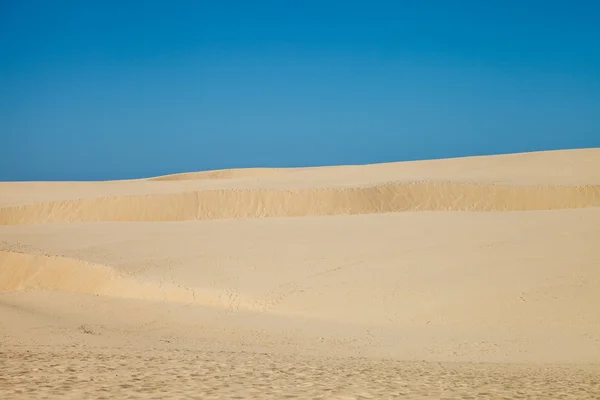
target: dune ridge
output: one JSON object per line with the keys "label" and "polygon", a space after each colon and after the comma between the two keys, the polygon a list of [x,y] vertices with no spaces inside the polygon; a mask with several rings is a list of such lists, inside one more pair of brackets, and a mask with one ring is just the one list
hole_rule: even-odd
{"label": "dune ridge", "polygon": [[[146,181],[224,180],[235,179],[272,177],[278,174],[285,178],[296,173],[308,173],[312,176],[340,172],[339,178],[351,170],[363,173],[384,173],[392,171],[399,174],[419,172],[438,178],[445,176],[442,181],[452,180],[452,176],[465,178],[469,176],[487,179],[521,179],[528,177],[535,182],[551,176],[551,181],[566,177],[571,184],[575,178],[583,183],[596,183],[599,177],[598,173],[600,148],[580,149],[536,151],[519,153],[471,156],[438,159],[359,164],[298,167],[268,167],[223,169],[194,172],[186,172],[145,178]],[[559,169],[553,168],[558,164],[562,167]]]}
{"label": "dune ridge", "polygon": [[249,218],[348,215],[413,211],[515,211],[548,210],[600,207],[600,185],[564,186],[520,186],[427,182],[394,182],[385,184],[369,186],[287,190],[267,189],[231,189],[162,194],[119,196],[56,201],[0,208],[0,225],[30,224],[59,222],[144,221],[177,221]]}
{"label": "dune ridge", "polygon": [[10,251],[0,250],[0,291],[24,291],[35,290],[56,291],[130,299],[153,301],[162,301],[214,308],[237,309],[247,309],[252,310],[260,308],[258,304],[253,305],[249,302],[243,302],[239,295],[232,297],[227,293],[209,288],[188,288],[176,283],[142,281],[131,276],[127,276],[111,267],[78,259],[48,255],[39,255]]}
{"label": "dune ridge", "polygon": [[237,169],[226,169],[206,171],[181,173],[171,174],[148,178],[145,180],[152,181],[165,181],[188,180],[219,179],[231,179],[246,178],[273,174],[303,170],[304,168],[241,168]]}

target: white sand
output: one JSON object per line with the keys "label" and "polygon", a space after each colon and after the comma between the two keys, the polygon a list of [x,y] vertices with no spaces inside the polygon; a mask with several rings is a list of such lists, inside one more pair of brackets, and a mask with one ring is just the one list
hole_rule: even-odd
{"label": "white sand", "polygon": [[385,398],[394,395],[469,398],[480,393],[480,397],[591,398],[600,394],[600,148],[362,166],[214,171],[126,181],[0,183],[0,398],[115,398],[127,394],[165,398],[282,398],[284,394],[305,398]]}

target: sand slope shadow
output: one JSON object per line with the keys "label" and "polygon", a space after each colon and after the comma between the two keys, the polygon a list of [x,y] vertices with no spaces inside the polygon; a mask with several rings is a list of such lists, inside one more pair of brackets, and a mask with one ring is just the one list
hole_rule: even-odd
{"label": "sand slope shadow", "polygon": [[57,201],[0,208],[0,225],[37,224],[35,223],[122,221],[129,222],[207,220],[241,218],[289,217],[366,214],[411,211],[513,211],[546,210],[600,207],[600,185],[580,186],[508,186],[456,183],[424,182],[397,182],[372,186],[285,190],[270,189],[220,190],[206,190],[194,192],[104,197]]}
{"label": "sand slope shadow", "polygon": [[59,291],[84,294],[153,301],[179,303],[216,308],[235,309],[252,309],[252,302],[245,302],[238,296],[233,300],[226,292],[208,288],[188,288],[172,283],[163,283],[139,280],[131,276],[127,276],[108,266],[88,262],[81,260],[57,256],[36,255],[6,251],[0,251],[0,290],[11,291],[44,290]]}

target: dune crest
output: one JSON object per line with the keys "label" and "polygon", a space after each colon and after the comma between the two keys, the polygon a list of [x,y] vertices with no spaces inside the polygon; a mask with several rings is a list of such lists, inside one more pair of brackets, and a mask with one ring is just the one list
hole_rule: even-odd
{"label": "dune crest", "polygon": [[206,171],[181,173],[171,174],[148,178],[149,181],[167,181],[190,180],[230,179],[246,178],[280,173],[285,172],[297,171],[302,168],[240,168],[238,169],[226,169]]}

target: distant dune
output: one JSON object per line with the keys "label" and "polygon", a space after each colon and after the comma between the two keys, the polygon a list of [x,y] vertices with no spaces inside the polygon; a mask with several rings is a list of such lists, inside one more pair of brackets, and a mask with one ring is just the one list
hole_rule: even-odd
{"label": "distant dune", "polygon": [[599,394],[600,337],[600,148],[369,165],[280,169],[263,168],[185,173],[138,180],[95,182],[0,182],[0,339],[2,346],[0,372],[15,398],[22,398],[37,379],[67,382],[68,392],[83,395],[118,379],[123,390],[138,395],[162,380],[152,393],[165,388],[203,397],[241,395],[258,398],[268,392],[277,399],[283,386],[301,397],[359,395],[375,398],[397,395],[473,396],[542,398],[562,393],[564,398],[593,398]]}
{"label": "distant dune", "polygon": [[[596,176],[600,168],[600,150],[568,151],[568,158],[560,152],[526,154],[521,157],[507,156],[482,157],[424,162],[384,164],[344,168],[330,167],[295,169],[263,169],[229,170],[167,176],[148,181],[98,183],[94,186],[74,182],[71,186],[45,184],[42,189],[48,198],[31,199],[21,184],[2,184],[9,193],[19,186],[21,196],[13,198],[13,204],[0,208],[0,225],[58,222],[99,221],[180,221],[236,218],[289,217],[366,214],[411,211],[517,211],[583,208],[600,206],[600,180]],[[234,186],[205,185],[204,179],[230,179],[235,177]],[[470,181],[459,173],[470,167],[478,173]],[[564,176],[565,170],[576,173],[573,184],[565,185]],[[531,170],[538,171],[540,184],[534,184],[535,177],[521,158],[532,162]],[[486,167],[490,167],[488,182],[482,179]],[[186,186],[171,185],[178,181],[192,181]],[[520,172],[515,165],[524,167]],[[264,179],[251,179],[258,176]]]}
{"label": "distant dune", "polygon": [[218,170],[199,172],[183,173],[167,175],[150,178],[147,180],[156,181],[166,181],[189,180],[216,179],[233,179],[246,178],[288,172],[297,171],[303,169],[293,168],[243,168],[239,169],[230,169]]}

